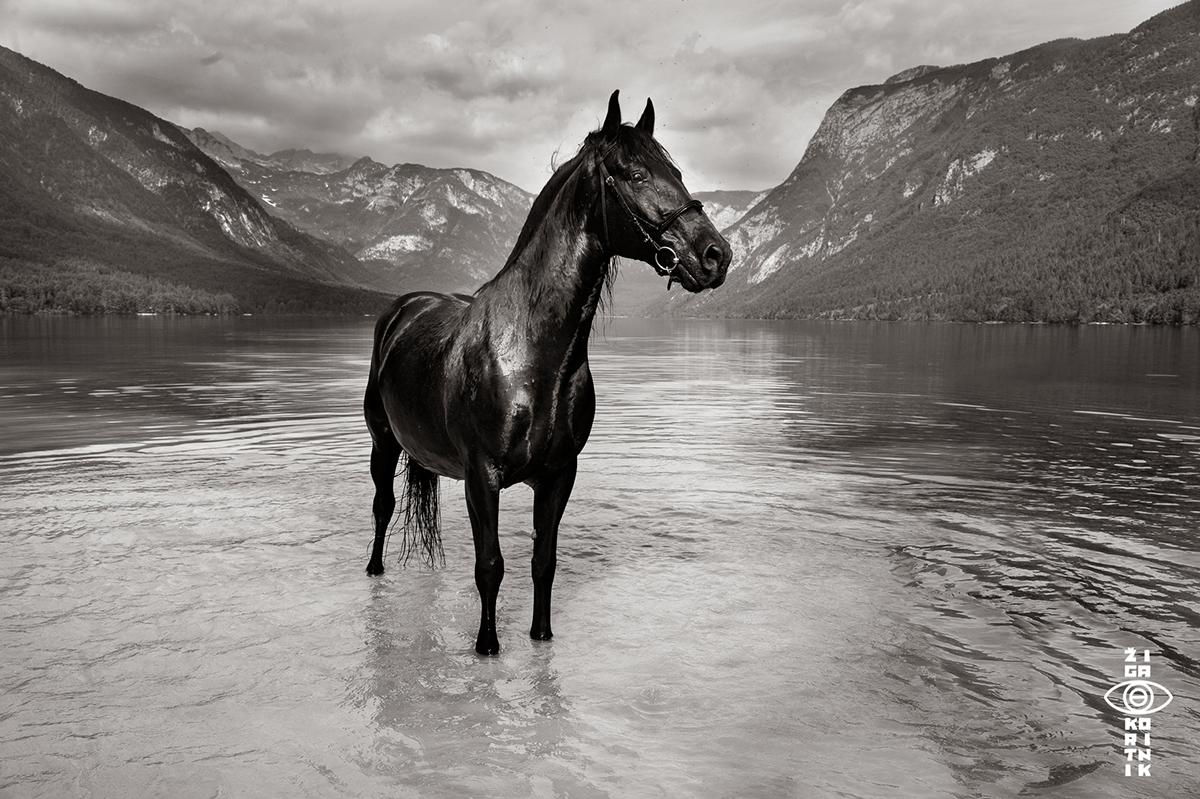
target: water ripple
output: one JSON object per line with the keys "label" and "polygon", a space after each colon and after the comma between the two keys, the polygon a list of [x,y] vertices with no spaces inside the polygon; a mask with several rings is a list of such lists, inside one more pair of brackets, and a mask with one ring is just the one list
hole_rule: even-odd
{"label": "water ripple", "polygon": [[1179,698],[1155,723],[1155,789],[1168,796],[1200,794],[1200,717],[1189,709],[1200,692],[1194,600],[1200,581],[1200,425],[1195,331],[1132,329],[1089,330],[614,320],[593,346],[599,413],[561,536],[552,645],[525,637],[532,599],[526,568],[531,492],[516,486],[502,498],[502,542],[510,568],[500,600],[502,656],[482,661],[471,651],[478,610],[461,484],[443,486],[448,568],[437,573],[396,567],[375,581],[363,576],[370,531],[369,445],[359,414],[370,322],[5,319],[0,446],[1,621],[0,792],[20,795],[619,796],[1122,796],[1120,727],[1101,698],[1120,674],[1123,645],[1153,648],[1155,677]]}

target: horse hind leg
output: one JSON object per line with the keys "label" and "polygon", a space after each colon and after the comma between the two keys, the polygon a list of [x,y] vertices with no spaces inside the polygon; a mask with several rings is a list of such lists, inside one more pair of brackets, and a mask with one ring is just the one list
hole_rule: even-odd
{"label": "horse hind leg", "polygon": [[[400,561],[405,564],[414,553],[432,568],[445,562],[441,539],[438,494],[438,475],[422,466],[410,457],[406,457],[404,472],[402,541]],[[367,568],[367,574],[378,575],[384,572],[383,558],[388,527],[395,509],[394,480],[400,456],[404,453],[397,443],[385,441],[381,447],[378,443],[372,447],[371,471],[375,489],[373,505],[374,537],[372,552]]]}
{"label": "horse hind leg", "polygon": [[381,436],[373,441],[370,463],[370,470],[375,490],[372,508],[374,527],[374,537],[371,555],[366,570],[369,575],[381,575],[384,571],[383,556],[385,547],[387,530],[395,508],[394,479],[397,466],[402,450],[389,434],[385,437]]}
{"label": "horse hind leg", "polygon": [[384,572],[383,557],[386,541],[387,530],[395,508],[394,480],[399,458],[403,451],[393,434],[379,395],[376,382],[373,378],[368,383],[364,399],[364,416],[372,441],[372,450],[370,460],[370,471],[375,490],[372,508],[374,527],[374,537],[371,555],[366,570],[369,575],[378,575]]}

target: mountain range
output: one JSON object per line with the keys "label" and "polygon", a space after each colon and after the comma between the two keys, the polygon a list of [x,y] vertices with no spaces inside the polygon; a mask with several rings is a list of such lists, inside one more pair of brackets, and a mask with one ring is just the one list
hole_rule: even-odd
{"label": "mountain range", "polygon": [[[516,240],[534,195],[489,173],[472,169],[439,169],[413,164],[384,165],[366,157],[355,158],[335,153],[314,153],[308,150],[285,150],[265,155],[246,148],[220,133],[199,128],[183,131],[194,144],[227,169],[232,178],[283,219],[299,229],[349,249],[372,273],[374,285],[396,293],[417,288],[470,293],[499,270]],[[622,262],[612,307],[620,312],[636,312],[663,294],[663,280],[644,264]],[[765,192],[741,191],[696,192],[710,218],[722,228],[738,220]]]}
{"label": "mountain range", "polygon": [[[527,215],[533,195],[488,173],[473,169],[437,169],[414,164],[383,165],[369,158],[291,148],[263,155],[215,131],[182,129],[136,106],[91,90],[9,49],[0,52],[0,159],[0,310],[97,312],[372,311],[403,290],[472,291],[501,267]],[[616,307],[628,310],[659,296],[663,282],[647,267],[630,264],[618,282]],[[707,199],[713,212],[738,217],[753,194],[721,191]]]}
{"label": "mountain range", "polygon": [[[1191,0],[1123,34],[1088,40],[1060,40],[966,65],[912,67],[879,84],[849,89],[831,106],[795,169],[781,184],[766,191],[700,192],[708,213],[729,238],[736,254],[724,287],[699,295],[663,291],[663,281],[643,264],[624,264],[616,288],[618,312],[716,316],[1063,321],[1198,322],[1200,312],[1200,0]],[[212,130],[183,130],[129,103],[94,92],[15,52],[0,50],[0,310],[371,311],[402,290],[471,291],[500,268],[526,216],[533,195],[484,171],[378,163],[370,158],[292,149],[262,155]]]}
{"label": "mountain range", "polygon": [[234,180],[289,224],[352,252],[370,273],[372,284],[394,293],[416,286],[433,290],[470,291],[489,279],[500,267],[516,239],[534,197],[527,192],[489,173],[472,169],[439,169],[413,164],[383,165],[366,156],[354,159],[338,154],[323,154],[291,149],[262,156],[220,134],[199,129],[184,132],[194,144],[223,166]]}
{"label": "mountain range", "polygon": [[740,220],[747,212],[767,196],[767,191],[725,190],[695,192],[694,196],[703,202],[705,212],[719,230],[724,230]]}
{"label": "mountain range", "polygon": [[685,315],[1035,321],[1121,321],[1196,322],[1200,317],[1200,215],[1197,210],[1200,133],[1200,2],[1194,0],[1152,18],[1129,33],[1090,40],[1058,40],[1002,57],[951,67],[919,66],[879,84],[849,89],[831,106],[795,170],[726,231],[736,252],[728,280],[720,290],[695,297],[672,293],[653,310]]}
{"label": "mountain range", "polygon": [[132,311],[149,309],[186,311],[305,310],[361,311],[378,307],[383,296],[370,290],[371,274],[344,249],[302,232],[270,214],[173,125],[140,108],[93,91],[13,51],[0,47],[0,258],[0,310]]}

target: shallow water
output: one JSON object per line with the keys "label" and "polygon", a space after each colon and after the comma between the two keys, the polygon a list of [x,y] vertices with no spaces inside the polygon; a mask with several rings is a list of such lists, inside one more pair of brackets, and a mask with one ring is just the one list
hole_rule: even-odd
{"label": "shallow water", "polygon": [[[461,483],[443,481],[447,567],[434,573],[393,563],[381,579],[364,575],[370,540],[368,442],[358,411],[369,352],[370,323],[243,319],[5,319],[0,319],[0,687],[0,796],[830,796],[1184,796],[1200,794],[1200,612],[1200,337],[1196,330],[613,320],[592,338],[599,413],[561,533],[553,643],[528,641],[531,491],[519,486],[503,494],[501,525],[508,572],[500,597],[501,656],[481,659],[472,650],[478,611]],[[1153,721],[1152,777],[1123,777],[1122,720],[1101,698],[1121,677],[1124,645],[1151,649],[1153,677],[1176,697]]]}

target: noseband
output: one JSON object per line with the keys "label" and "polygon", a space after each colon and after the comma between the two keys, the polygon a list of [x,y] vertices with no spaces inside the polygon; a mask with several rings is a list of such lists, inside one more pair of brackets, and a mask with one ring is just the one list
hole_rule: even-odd
{"label": "noseband", "polygon": [[667,213],[660,222],[654,223],[637,213],[616,188],[616,180],[608,171],[604,162],[605,153],[597,159],[597,168],[600,179],[600,196],[602,223],[604,227],[605,247],[609,245],[609,238],[606,201],[607,190],[611,190],[619,204],[641,235],[644,240],[654,251],[653,267],[659,275],[668,277],[668,291],[676,278],[674,273],[679,264],[678,255],[674,248],[661,242],[662,235],[687,211],[702,209],[702,202],[691,197],[680,206]]}

